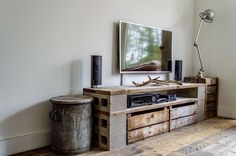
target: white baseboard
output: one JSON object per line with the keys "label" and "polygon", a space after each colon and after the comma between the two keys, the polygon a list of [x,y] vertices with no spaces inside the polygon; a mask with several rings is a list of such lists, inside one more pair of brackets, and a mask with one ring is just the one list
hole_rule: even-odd
{"label": "white baseboard", "polygon": [[51,132],[36,132],[34,133],[28,134],[26,135],[9,138],[2,140],[0,140],[0,156],[5,156],[22,152],[30,150],[35,149],[42,147],[47,146],[51,144]]}

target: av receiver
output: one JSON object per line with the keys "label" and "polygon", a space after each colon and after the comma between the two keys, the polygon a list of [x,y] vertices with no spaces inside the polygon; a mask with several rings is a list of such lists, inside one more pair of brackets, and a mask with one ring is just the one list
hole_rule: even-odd
{"label": "av receiver", "polygon": [[147,93],[145,94],[138,94],[128,95],[127,98],[127,107],[129,108],[142,106],[146,105],[150,105],[158,103],[166,102],[171,101],[175,101],[176,99],[176,94],[166,94],[168,95],[163,94]]}

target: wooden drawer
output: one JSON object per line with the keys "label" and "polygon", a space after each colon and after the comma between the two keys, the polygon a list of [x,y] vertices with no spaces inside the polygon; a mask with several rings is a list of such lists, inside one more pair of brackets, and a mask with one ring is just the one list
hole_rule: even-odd
{"label": "wooden drawer", "polygon": [[142,128],[129,131],[128,132],[128,144],[129,144],[136,141],[141,140],[148,137],[162,133],[170,131],[169,130],[169,122],[165,122],[163,123],[162,123],[146,127]]}
{"label": "wooden drawer", "polygon": [[170,130],[171,130],[181,127],[191,124],[198,122],[197,121],[197,115],[193,115],[191,116],[185,117],[173,120],[170,121]]}
{"label": "wooden drawer", "polygon": [[207,103],[211,103],[217,101],[217,97],[216,94],[210,94],[212,95],[207,95]]}
{"label": "wooden drawer", "polygon": [[169,109],[167,108],[164,108],[156,110],[149,112],[140,112],[144,114],[137,113],[139,114],[129,114],[128,117],[128,130],[136,129],[139,128],[155,124],[162,122],[168,121],[169,119]]}
{"label": "wooden drawer", "polygon": [[207,92],[207,94],[214,94],[218,91],[217,90],[216,86],[207,86],[207,90],[206,88]]}
{"label": "wooden drawer", "polygon": [[196,114],[197,111],[197,107],[195,103],[189,103],[191,104],[184,105],[180,105],[177,107],[172,107],[170,110],[170,119],[175,119],[191,115]]}

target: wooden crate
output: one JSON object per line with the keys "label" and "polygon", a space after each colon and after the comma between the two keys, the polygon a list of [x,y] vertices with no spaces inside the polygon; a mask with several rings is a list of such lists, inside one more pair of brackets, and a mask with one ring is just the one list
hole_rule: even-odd
{"label": "wooden crate", "polygon": [[217,105],[216,102],[211,102],[213,103],[207,103],[206,106],[206,112],[209,111],[216,110]]}
{"label": "wooden crate", "polygon": [[169,120],[169,110],[166,106],[165,108],[158,109],[149,111],[150,112],[144,111],[146,112],[139,112],[137,115],[136,113],[128,114],[128,130],[131,130],[147,126],[159,123],[164,122]]}
{"label": "wooden crate", "polygon": [[216,101],[217,99],[217,98],[216,94],[209,94],[211,95],[207,95],[207,103],[211,103]]}
{"label": "wooden crate", "polygon": [[165,122],[163,123],[157,124],[150,126],[142,128],[129,131],[128,132],[128,144],[132,143],[136,141],[144,139],[148,137],[156,135],[161,133],[168,132],[169,130],[169,122]]}
{"label": "wooden crate", "polygon": [[149,111],[145,111],[136,113],[132,113],[127,115],[127,123],[128,135],[127,139],[128,144],[132,143],[136,141],[144,139],[151,136],[156,135],[161,133],[166,132],[169,130],[169,109],[166,107],[162,108],[156,109]]}
{"label": "wooden crate", "polygon": [[217,87],[215,86],[207,86],[206,91],[207,94],[216,94],[217,92]]}
{"label": "wooden crate", "polygon": [[217,116],[218,100],[218,78],[214,77],[210,77],[200,78],[196,79],[196,77],[185,77],[184,80],[184,82],[197,83],[204,83],[206,86],[206,92],[205,109],[204,113],[205,119],[207,119],[216,116]]}
{"label": "wooden crate", "polygon": [[187,116],[192,115],[197,113],[197,107],[196,103],[189,103],[184,105],[172,106],[170,109],[170,117],[171,121],[173,119],[175,119]]}
{"label": "wooden crate", "polygon": [[175,119],[170,121],[170,130],[171,130],[182,127],[188,125],[192,124],[197,122],[197,115],[190,115],[192,116],[182,117],[184,118]]}

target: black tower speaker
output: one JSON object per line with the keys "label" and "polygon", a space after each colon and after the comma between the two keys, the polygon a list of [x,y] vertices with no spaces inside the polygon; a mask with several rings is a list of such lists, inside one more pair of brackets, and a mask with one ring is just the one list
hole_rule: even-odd
{"label": "black tower speaker", "polygon": [[182,69],[183,61],[181,60],[176,60],[175,63],[175,80],[180,81],[182,81]]}
{"label": "black tower speaker", "polygon": [[172,72],[172,61],[170,59],[168,62],[168,71],[171,72]]}
{"label": "black tower speaker", "polygon": [[93,88],[100,87],[98,86],[102,85],[102,56],[96,55],[92,55],[91,58],[91,87]]}

